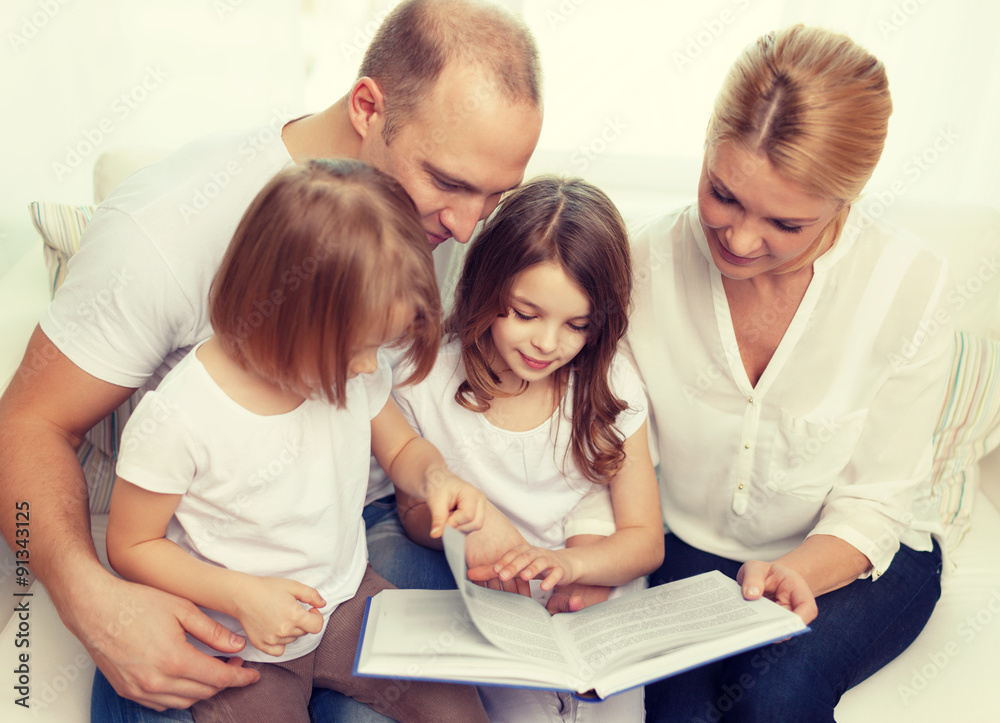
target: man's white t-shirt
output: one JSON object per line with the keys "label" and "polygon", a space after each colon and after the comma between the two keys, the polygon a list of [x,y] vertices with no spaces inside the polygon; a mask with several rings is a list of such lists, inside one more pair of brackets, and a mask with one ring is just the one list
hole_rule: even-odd
{"label": "man's white t-shirt", "polygon": [[280,138],[280,131],[267,126],[235,133],[217,134],[189,144],[169,156],[134,173],[99,206],[82,237],[80,250],[70,259],[67,278],[41,318],[41,329],[75,365],[101,380],[122,386],[152,388],[193,346],[211,335],[207,291],[246,208],[272,176],[294,163]]}
{"label": "man's white t-shirt", "polygon": [[[207,372],[194,350],[171,371],[156,390],[145,395],[126,426],[117,467],[119,477],[154,493],[183,494],[165,535],[198,560],[248,574],[292,579],[316,589],[328,603],[321,611],[327,620],[338,604],[354,596],[366,569],[367,553],[362,513],[368,481],[371,419],[383,409],[389,397],[391,373],[384,355],[379,353],[379,370],[347,381],[347,405],[342,410],[324,401],[309,399],[288,413],[264,416],[250,412],[228,396]],[[287,646],[282,656],[271,656],[248,644],[239,657],[268,663],[294,659],[316,648],[323,632],[303,636]],[[216,611],[204,611],[236,634],[245,635],[237,620]],[[202,652],[218,656],[218,652],[189,638]]]}

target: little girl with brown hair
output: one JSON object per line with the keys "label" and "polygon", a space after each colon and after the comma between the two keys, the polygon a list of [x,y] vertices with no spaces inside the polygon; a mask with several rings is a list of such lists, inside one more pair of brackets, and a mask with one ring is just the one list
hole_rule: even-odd
{"label": "little girl with brown hair", "polygon": [[[469,248],[451,316],[446,325],[447,339],[428,378],[393,393],[414,428],[443,451],[452,470],[478,487],[518,529],[527,541],[505,554],[492,568],[501,581],[542,579],[533,594],[540,601],[558,585],[581,583],[606,586],[640,585],[663,560],[663,538],[657,484],[647,442],[646,404],[641,383],[629,364],[616,353],[626,329],[632,278],[628,239],[620,214],[605,194],[581,180],[546,177],[530,182],[509,195]],[[579,702],[565,694],[534,690],[484,687],[480,692],[492,721],[642,720],[642,689],[623,693],[599,704]],[[428,521],[419,502],[399,495],[401,514],[411,535],[427,544]],[[591,515],[586,508],[606,506],[609,493],[612,513]]]}
{"label": "little girl with brown hair", "polygon": [[[214,336],[195,347],[139,405],[124,431],[107,537],[109,560],[122,576],[189,599],[248,643],[240,658],[260,671],[260,680],[245,688],[228,688],[191,708],[196,721],[309,720],[307,707],[313,685],[341,691],[400,721],[486,720],[475,687],[412,682],[404,686],[350,675],[366,600],[389,585],[367,566],[363,509],[371,451],[399,488],[426,501],[433,512],[432,536],[439,537],[446,523],[468,532],[483,525],[483,494],[450,473],[436,449],[416,435],[390,397],[391,375],[380,347],[390,343],[406,350],[414,382],[425,377],[434,361],[440,337],[440,304],[429,248],[411,200],[395,181],[361,162],[322,160],[281,172],[255,197],[240,223],[209,293]],[[218,653],[192,639],[205,653]]]}

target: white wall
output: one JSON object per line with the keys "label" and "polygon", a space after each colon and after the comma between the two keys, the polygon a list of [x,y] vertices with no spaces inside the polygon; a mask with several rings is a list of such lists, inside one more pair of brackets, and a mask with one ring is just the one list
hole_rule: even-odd
{"label": "white wall", "polygon": [[[1000,5],[986,0],[841,0],[836,3],[795,0],[503,0],[523,13],[539,42],[545,74],[546,118],[539,150],[528,172],[560,172],[585,176],[621,199],[667,206],[694,193],[705,126],[718,85],[737,52],[767,30],[801,21],[845,31],[886,61],[896,106],[886,151],[869,193],[891,204],[903,197],[1000,204],[1000,52],[994,36],[1000,24]],[[118,144],[169,148],[212,130],[252,125],[275,111],[293,113],[322,109],[347,90],[373,29],[397,0],[175,0],[169,3],[128,0],[5,0],[0,15],[0,81],[5,101],[0,120],[3,172],[0,176],[0,273],[36,238],[24,208],[31,199],[89,202],[93,161],[100,152]]]}
{"label": "white wall", "polygon": [[298,6],[287,0],[174,0],[154,3],[125,0],[4,0],[0,16],[0,86],[3,90],[0,143],[3,171],[0,175],[0,275],[37,238],[26,210],[31,200],[54,200],[78,203],[92,202],[92,166],[100,152],[119,145],[137,145],[168,149],[207,132],[253,125],[273,112],[301,112],[304,81]]}

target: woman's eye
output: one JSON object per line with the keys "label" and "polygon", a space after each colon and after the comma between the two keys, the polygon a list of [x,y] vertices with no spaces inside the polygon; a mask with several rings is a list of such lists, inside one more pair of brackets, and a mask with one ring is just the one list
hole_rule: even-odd
{"label": "woman's eye", "polygon": [[736,199],[721,195],[714,185],[710,183],[710,190],[711,194],[715,199],[721,203],[728,205],[732,205],[738,203]]}
{"label": "woman's eye", "polygon": [[510,309],[513,313],[518,319],[526,321],[533,319],[534,317],[523,314],[515,309]]}
{"label": "woman's eye", "polygon": [[783,223],[777,220],[773,220],[774,225],[780,230],[789,233],[798,233],[802,231],[802,226],[790,226]]}
{"label": "woman's eye", "polygon": [[573,330],[579,332],[585,332],[590,326],[586,324],[580,325],[569,323],[568,322],[568,326]]}

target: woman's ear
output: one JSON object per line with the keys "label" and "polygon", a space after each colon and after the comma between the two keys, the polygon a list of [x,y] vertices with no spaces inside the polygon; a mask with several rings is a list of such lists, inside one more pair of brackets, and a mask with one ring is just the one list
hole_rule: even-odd
{"label": "woman's ear", "polygon": [[385,110],[384,97],[381,89],[376,81],[366,76],[359,79],[355,84],[349,96],[349,115],[352,125],[363,141],[374,132],[381,133],[385,120]]}

